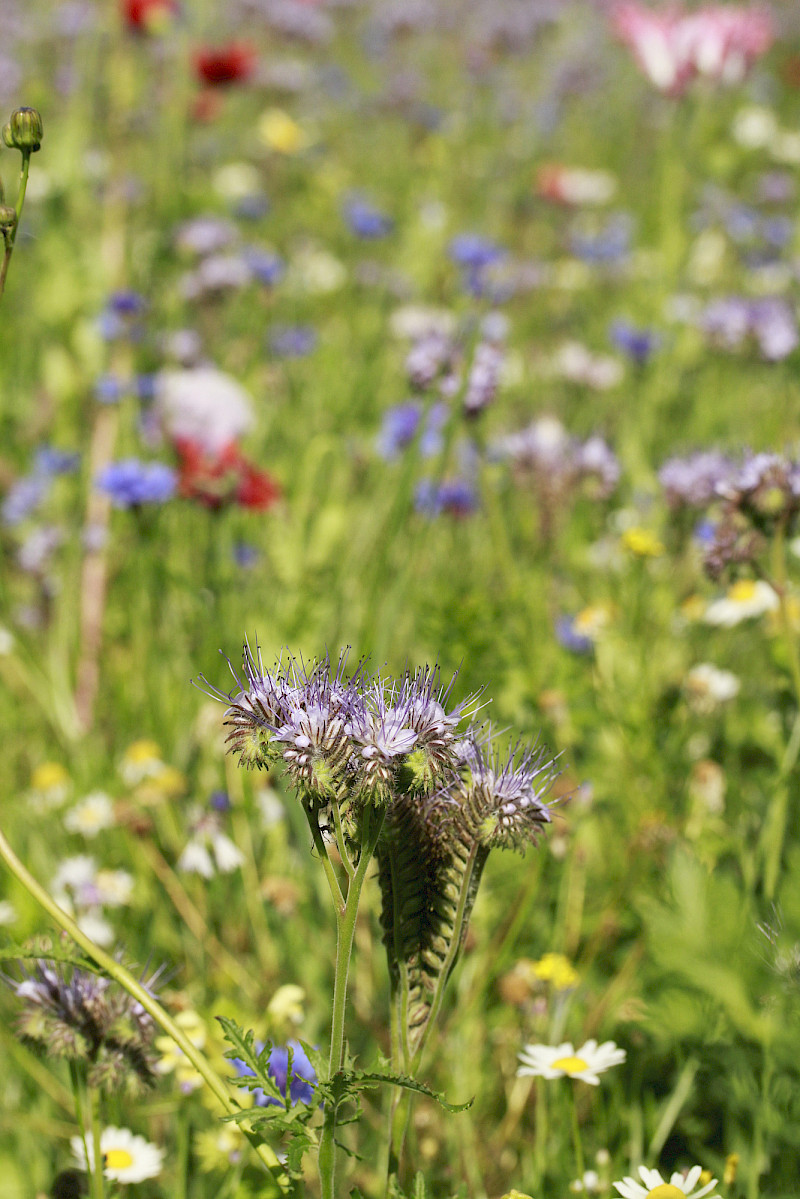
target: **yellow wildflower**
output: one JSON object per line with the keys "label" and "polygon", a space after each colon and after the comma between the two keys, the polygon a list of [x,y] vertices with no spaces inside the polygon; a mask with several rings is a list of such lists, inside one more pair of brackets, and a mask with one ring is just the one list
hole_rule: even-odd
{"label": "yellow wildflower", "polygon": [[663,544],[660,540],[652,531],[639,527],[633,527],[624,531],[622,535],[622,543],[626,549],[636,556],[641,557],[660,557],[666,552]]}
{"label": "yellow wildflower", "polygon": [[288,155],[293,155],[304,149],[309,143],[308,134],[284,111],[277,108],[270,108],[263,113],[258,123],[258,131],[260,139],[269,148]]}
{"label": "yellow wildflower", "polygon": [[271,1022],[276,1026],[293,1025],[300,1025],[304,1018],[304,1012],[305,990],[299,986],[292,984],[287,984],[280,987],[271,998],[267,1008],[267,1014]]}
{"label": "yellow wildflower", "polygon": [[[203,1080],[181,1050],[169,1036],[160,1036],[155,1039],[155,1046],[161,1055],[155,1070],[161,1074],[174,1074],[180,1090],[184,1093],[194,1091],[202,1085]],[[194,1010],[185,1010],[175,1015],[175,1022],[185,1034],[192,1045],[199,1050],[203,1050],[206,1044],[207,1032],[205,1022]]]}
{"label": "yellow wildflower", "polygon": [[556,990],[566,990],[575,986],[579,980],[579,976],[565,956],[561,954],[551,952],[546,954],[533,965],[533,972],[539,980],[551,982]]}

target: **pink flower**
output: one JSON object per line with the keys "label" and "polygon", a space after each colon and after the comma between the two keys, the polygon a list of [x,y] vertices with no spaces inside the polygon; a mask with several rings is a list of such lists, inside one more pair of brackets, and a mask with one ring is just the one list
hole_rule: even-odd
{"label": "pink flower", "polygon": [[736,84],[743,81],[754,62],[768,50],[773,40],[773,29],[770,15],[765,10],[733,8],[714,6],[683,17],[680,23],[682,37],[686,45],[689,58],[697,74],[725,84]]}
{"label": "pink flower", "polygon": [[680,33],[681,17],[677,12],[658,13],[631,1],[619,4],[613,11],[612,17],[616,33],[632,52],[638,66],[653,85],[660,91],[672,96],[681,95],[693,76],[694,70],[685,42]]}
{"label": "pink flower", "polygon": [[703,76],[717,83],[734,84],[742,81],[755,61],[767,51],[773,41],[773,26],[768,12],[759,8],[747,9],[714,5],[689,14],[676,8],[660,13],[639,5],[635,0],[625,0],[613,10],[614,26],[619,37],[630,48],[639,67],[657,89],[671,96],[681,96],[693,79]]}

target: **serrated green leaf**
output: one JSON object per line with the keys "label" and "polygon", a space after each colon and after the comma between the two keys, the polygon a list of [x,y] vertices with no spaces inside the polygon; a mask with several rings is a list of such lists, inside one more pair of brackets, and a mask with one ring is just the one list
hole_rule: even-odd
{"label": "serrated green leaf", "polygon": [[389,1073],[383,1071],[349,1072],[339,1071],[326,1085],[332,1100],[338,1104],[356,1096],[359,1091],[376,1087],[382,1084],[397,1086],[431,1098],[447,1111],[454,1114],[471,1108],[474,1098],[462,1104],[450,1104],[439,1094],[425,1084],[406,1075]]}
{"label": "serrated green leaf", "polygon": [[100,968],[90,959],[82,955],[77,947],[71,950],[59,948],[55,943],[45,950],[43,947],[33,948],[28,944],[9,941],[3,943],[0,947],[0,961],[29,960],[64,963],[97,975],[108,977],[107,971]]}

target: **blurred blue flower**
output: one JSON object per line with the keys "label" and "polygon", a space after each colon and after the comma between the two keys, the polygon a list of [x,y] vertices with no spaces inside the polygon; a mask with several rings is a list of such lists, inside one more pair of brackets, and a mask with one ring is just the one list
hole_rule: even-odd
{"label": "blurred blue flower", "polygon": [[209,804],[212,810],[223,813],[228,812],[231,808],[231,803],[230,798],[227,792],[223,790],[216,790],[211,793]]}
{"label": "blurred blue flower", "polygon": [[418,512],[431,517],[437,516],[444,512],[454,516],[466,517],[476,510],[478,501],[474,486],[466,480],[458,478],[444,481],[437,486],[432,480],[425,479],[418,484],[415,497],[415,507]]}
{"label": "blurred blue flower", "polygon": [[284,260],[274,251],[268,250],[253,246],[244,248],[243,258],[254,279],[266,286],[272,286],[279,282],[285,273],[286,268]]}
{"label": "blurred blue flower", "polygon": [[608,264],[618,262],[629,255],[634,222],[626,213],[618,213],[609,217],[605,225],[597,231],[589,232],[579,229],[573,231],[570,237],[570,248],[572,253],[581,260],[591,264]]}
{"label": "blurred blue flower", "polygon": [[[313,1096],[313,1085],[316,1081],[316,1073],[300,1043],[291,1039],[286,1046],[273,1046],[270,1052],[268,1068],[268,1073],[285,1096],[289,1071],[289,1050],[292,1049],[292,1075],[289,1090],[290,1105],[310,1102]],[[262,1089],[258,1088],[252,1092],[256,1106],[286,1106],[275,1099],[266,1095]],[[253,1077],[253,1071],[240,1059],[231,1059],[239,1077]],[[264,1049],[264,1042],[255,1042],[258,1053]]]}
{"label": "blurred blue flower", "polygon": [[236,565],[243,569],[248,569],[253,567],[258,563],[260,555],[258,549],[254,546],[244,542],[236,542],[232,548],[232,556]]}
{"label": "blurred blue flower", "polygon": [[401,451],[411,444],[418,430],[422,414],[422,406],[419,402],[410,401],[392,407],[384,415],[381,429],[376,440],[376,449],[379,455],[388,461],[397,457]]}
{"label": "blurred blue flower", "polygon": [[480,270],[505,258],[507,251],[492,241],[479,234],[470,233],[458,234],[451,239],[448,249],[451,259],[460,266],[470,270]]}
{"label": "blurred blue flower", "polygon": [[133,384],[135,393],[138,398],[144,400],[150,400],[155,397],[156,387],[156,373],[141,373],[135,376]]}
{"label": "blurred blue flower", "polygon": [[349,229],[355,236],[365,239],[378,239],[386,236],[392,231],[394,223],[391,218],[373,205],[358,193],[353,193],[345,199],[343,206],[343,215]]}
{"label": "blurred blue flower", "polygon": [[135,316],[140,314],[145,310],[146,302],[143,296],[133,290],[121,290],[112,293],[109,298],[107,306],[108,310],[120,316]]}
{"label": "blurred blue flower", "polygon": [[34,469],[35,473],[52,476],[74,472],[78,467],[80,460],[79,452],[61,450],[55,447],[43,445],[36,452]]}
{"label": "blurred blue flower", "polygon": [[583,655],[593,652],[594,644],[590,637],[575,631],[575,617],[563,613],[556,622],[555,631],[557,641],[561,646],[573,653]]}
{"label": "blurred blue flower", "polygon": [[116,404],[121,400],[127,389],[126,383],[111,373],[97,378],[94,384],[94,395],[99,402],[105,404]]}
{"label": "blurred blue flower", "polygon": [[22,477],[14,482],[7,493],[0,508],[0,517],[4,525],[13,527],[21,523],[38,508],[45,498],[49,489],[50,481],[47,475],[34,473]]}
{"label": "blurred blue flower", "polygon": [[233,206],[234,215],[242,219],[251,220],[259,220],[269,212],[270,206],[269,201],[265,195],[257,194],[240,197]]}
{"label": "blurred blue flower", "polygon": [[273,327],[269,335],[269,345],[272,352],[276,357],[287,358],[299,358],[307,356],[315,349],[317,342],[317,335],[313,327],[305,325],[287,326],[279,325]]}
{"label": "blurred blue flower", "polygon": [[656,332],[643,328],[637,328],[625,320],[620,319],[613,322],[609,334],[612,344],[631,359],[636,365],[641,366],[647,362],[656,348],[660,345],[661,339]]}
{"label": "blurred blue flower", "polygon": [[97,487],[108,494],[116,507],[125,508],[138,507],[143,504],[153,504],[166,502],[174,496],[177,482],[176,474],[171,468],[160,462],[142,462],[134,457],[109,464],[96,478]]}

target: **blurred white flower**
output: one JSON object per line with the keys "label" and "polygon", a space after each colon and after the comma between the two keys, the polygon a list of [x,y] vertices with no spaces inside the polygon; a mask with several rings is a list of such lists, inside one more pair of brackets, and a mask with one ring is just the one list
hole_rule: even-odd
{"label": "blurred white flower", "polygon": [[616,1046],[614,1042],[608,1041],[598,1045],[597,1041],[592,1039],[576,1050],[569,1041],[556,1046],[528,1044],[518,1056],[521,1064],[517,1071],[517,1076],[535,1076],[550,1079],[568,1077],[599,1086],[599,1074],[625,1061],[626,1051]]}
{"label": "blurred white flower", "polygon": [[690,704],[695,711],[706,714],[713,711],[715,707],[735,697],[739,692],[741,684],[737,676],[728,671],[720,669],[709,663],[701,663],[691,669],[684,680],[684,687]]}
{"label": "blurred white flower", "polygon": [[779,608],[779,599],[773,588],[763,580],[740,580],[732,585],[724,596],[712,602],[707,608],[703,618],[705,623],[719,627],[731,628],[745,620],[757,617]]}
{"label": "blurred white flower", "polygon": [[[105,1177],[120,1183],[137,1183],[157,1176],[161,1173],[164,1151],[125,1128],[107,1127],[100,1134],[100,1148],[103,1159]],[[94,1169],[94,1146],[89,1138],[85,1143],[81,1136],[71,1138],[70,1143],[75,1160],[82,1169]]]}
{"label": "blurred white flower", "polygon": [[113,827],[115,820],[112,800],[106,793],[98,791],[91,793],[67,812],[64,817],[64,824],[67,831],[77,833],[89,838],[95,838],[102,830]]}
{"label": "blurred white flower", "polygon": [[156,376],[155,408],[170,439],[190,441],[212,454],[218,453],[232,442],[237,441],[250,430],[254,422],[253,403],[249,393],[231,376],[213,367],[202,366],[193,368],[161,371]]}

